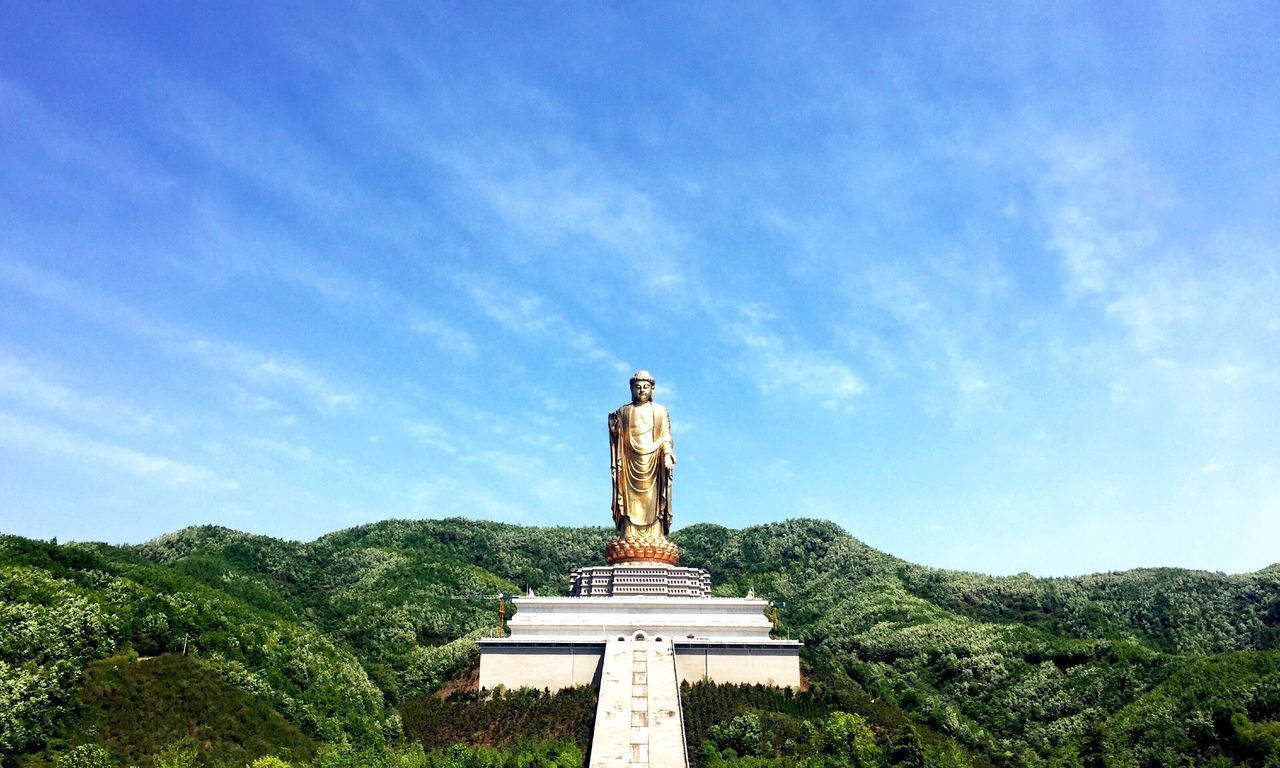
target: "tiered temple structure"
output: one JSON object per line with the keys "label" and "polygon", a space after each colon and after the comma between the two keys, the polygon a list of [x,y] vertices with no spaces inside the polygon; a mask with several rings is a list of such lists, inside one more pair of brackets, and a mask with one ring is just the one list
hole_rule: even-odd
{"label": "tiered temple structure", "polygon": [[632,400],[608,416],[613,484],[612,514],[619,536],[605,547],[605,566],[580,567],[569,575],[570,597],[517,597],[509,636],[481,639],[480,687],[559,689],[588,683],[601,689],[590,766],[687,766],[678,694],[680,682],[700,680],[799,687],[799,641],[771,639],[772,622],[764,615],[769,602],[749,595],[743,598],[711,597],[711,576],[703,569],[679,566],[679,548],[670,539],[672,480],[676,463],[668,411],[652,401],[655,379],[644,370],[631,377]]}
{"label": "tiered temple structure", "polygon": [[603,567],[597,566],[580,568],[570,573],[570,595],[576,597],[597,597],[647,595],[678,597],[709,597],[711,585],[709,573],[702,569],[672,567],[664,563],[640,563]]}

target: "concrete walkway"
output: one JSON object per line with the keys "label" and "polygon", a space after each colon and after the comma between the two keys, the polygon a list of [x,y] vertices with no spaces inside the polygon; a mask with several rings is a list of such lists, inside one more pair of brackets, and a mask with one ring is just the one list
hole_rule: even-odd
{"label": "concrete walkway", "polygon": [[591,747],[590,768],[688,768],[673,645],[669,638],[648,637],[641,633],[622,639],[615,637],[607,640],[603,662],[597,711]]}

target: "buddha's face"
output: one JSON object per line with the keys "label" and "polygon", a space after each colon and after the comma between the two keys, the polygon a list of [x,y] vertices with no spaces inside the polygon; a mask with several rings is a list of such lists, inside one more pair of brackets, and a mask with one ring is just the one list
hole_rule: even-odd
{"label": "buddha's face", "polygon": [[631,383],[631,388],[633,403],[640,404],[650,402],[652,398],[653,387],[653,383],[645,380],[636,380]]}

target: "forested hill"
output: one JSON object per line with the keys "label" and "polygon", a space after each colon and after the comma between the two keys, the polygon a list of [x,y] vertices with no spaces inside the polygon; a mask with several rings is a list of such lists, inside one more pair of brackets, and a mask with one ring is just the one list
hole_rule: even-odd
{"label": "forested hill", "polygon": [[[277,753],[302,761],[405,742],[401,712],[475,664],[474,639],[494,631],[496,604],[480,597],[500,592],[564,593],[571,568],[599,562],[611,528],[536,528],[456,520],[389,521],[338,532],[306,544],[211,527],[189,528],[136,547],[47,543],[0,536],[0,757],[43,766],[96,742],[119,764],[167,764],[154,753],[172,740],[195,739],[195,761],[241,765],[259,755]],[[839,690],[848,708],[868,707],[913,721],[928,734],[962,745],[973,760],[1001,765],[1261,765],[1280,760],[1280,566],[1241,576],[1159,568],[1065,579],[986,576],[920,567],[877,551],[823,521],[796,520],[739,530],[701,524],[675,532],[686,565],[706,567],[720,594],[755,594],[786,602],[780,616],[784,634],[803,640],[818,689]],[[168,684],[179,677],[204,698],[165,698]],[[755,765],[791,765],[800,759],[764,750]],[[140,728],[112,719],[127,699]]]}

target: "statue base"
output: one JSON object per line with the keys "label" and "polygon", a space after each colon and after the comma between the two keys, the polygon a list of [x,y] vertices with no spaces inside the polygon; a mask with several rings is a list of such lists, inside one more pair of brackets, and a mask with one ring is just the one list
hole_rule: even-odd
{"label": "statue base", "polygon": [[670,540],[650,541],[624,538],[620,538],[608,543],[605,548],[605,561],[611,565],[624,564],[651,564],[678,565],[680,555],[679,548]]}
{"label": "statue base", "polygon": [[642,596],[696,598],[706,598],[710,596],[711,586],[711,575],[704,569],[671,566],[659,563],[630,563],[610,566],[592,566],[576,569],[570,574],[570,596],[575,597],[633,597]]}

